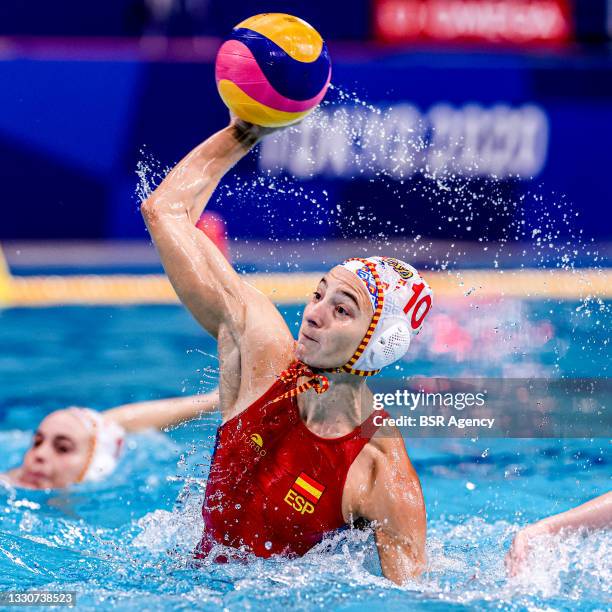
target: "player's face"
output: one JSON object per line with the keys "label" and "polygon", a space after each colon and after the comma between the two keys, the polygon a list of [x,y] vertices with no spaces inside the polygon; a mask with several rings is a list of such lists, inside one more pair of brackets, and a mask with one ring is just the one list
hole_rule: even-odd
{"label": "player's face", "polygon": [[90,435],[82,423],[67,411],[62,410],[50,414],[41,422],[35,433],[32,445],[25,455],[23,463],[19,471],[18,485],[34,489],[61,488],[77,482],[88,458],[91,442]]}
{"label": "player's face", "polygon": [[319,283],[310,301],[305,308],[301,327],[299,332],[296,353],[296,357],[311,367],[326,368],[340,367],[345,364],[352,356],[365,335],[373,316],[372,306],[363,282],[355,274],[338,265],[325,275]]}

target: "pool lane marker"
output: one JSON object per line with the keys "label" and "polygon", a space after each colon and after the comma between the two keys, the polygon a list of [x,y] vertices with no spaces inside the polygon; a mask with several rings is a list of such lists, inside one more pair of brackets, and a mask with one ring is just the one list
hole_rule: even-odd
{"label": "pool lane marker", "polygon": [[[500,271],[480,270],[464,270],[452,272],[427,272],[427,278],[437,298],[454,299],[486,299],[490,300],[514,298],[523,299],[581,299],[589,296],[604,299],[612,299],[612,269],[584,269],[557,271],[548,270],[525,269]],[[4,295],[10,298],[10,305],[22,307],[73,304],[178,304],[178,299],[166,276],[156,275],[7,276],[3,281],[0,273],[0,293],[4,289]],[[246,274],[241,277],[266,295],[275,303],[287,305],[305,303],[322,275],[318,273],[300,273]]]}

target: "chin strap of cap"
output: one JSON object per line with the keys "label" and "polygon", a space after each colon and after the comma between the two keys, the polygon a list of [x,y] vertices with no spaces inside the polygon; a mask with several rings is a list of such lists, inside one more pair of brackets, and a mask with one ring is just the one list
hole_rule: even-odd
{"label": "chin strap of cap", "polygon": [[279,375],[280,380],[286,383],[296,381],[302,377],[308,377],[309,380],[293,388],[274,399],[271,403],[274,403],[288,397],[294,397],[306,391],[311,388],[315,390],[317,394],[325,393],[329,387],[329,379],[325,376],[321,374],[315,373],[303,362],[297,360]]}
{"label": "chin strap of cap", "polygon": [[[384,303],[384,293],[381,281],[375,264],[362,258],[352,258],[346,261],[360,261],[370,270],[376,285],[376,307],[367,332],[353,355],[345,365],[335,368],[320,368],[322,372],[337,373],[347,373],[359,376],[371,376],[377,374],[380,370],[367,371],[351,368],[359,359],[368,345],[382,314]],[[296,381],[301,377],[309,377],[308,381],[297,386],[276,398],[271,403],[276,402],[288,397],[294,397],[312,388],[319,394],[325,393],[329,388],[329,378],[319,372],[315,373],[307,364],[297,360],[278,376],[285,383]]]}

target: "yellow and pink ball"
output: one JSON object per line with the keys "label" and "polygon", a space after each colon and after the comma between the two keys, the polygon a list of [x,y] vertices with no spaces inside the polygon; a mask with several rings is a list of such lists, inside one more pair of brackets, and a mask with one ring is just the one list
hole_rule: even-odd
{"label": "yellow and pink ball", "polygon": [[281,127],[298,122],[311,112],[324,97],[331,79],[331,64],[326,44],[316,30],[303,20],[287,14],[267,13],[252,17],[238,24],[233,30],[231,36],[220,48],[216,60],[216,80],[220,96],[228,108],[244,121],[267,127]]}

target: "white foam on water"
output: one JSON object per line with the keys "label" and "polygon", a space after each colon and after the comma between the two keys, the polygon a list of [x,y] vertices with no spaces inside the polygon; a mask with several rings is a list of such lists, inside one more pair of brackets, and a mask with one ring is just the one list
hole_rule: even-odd
{"label": "white foam on water", "polygon": [[203,529],[203,521],[201,512],[203,497],[202,493],[198,492],[199,486],[195,480],[191,480],[185,486],[175,506],[172,511],[158,510],[148,513],[136,522],[137,527],[141,530],[132,541],[133,546],[145,548],[151,552],[160,552],[171,550],[179,551],[186,556],[191,554],[202,537]]}

